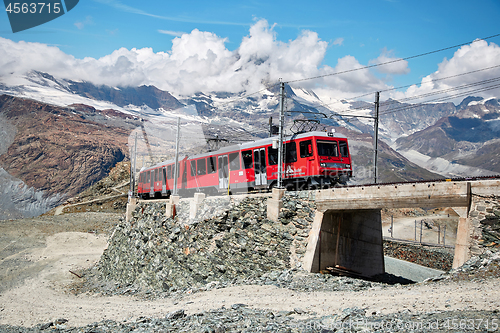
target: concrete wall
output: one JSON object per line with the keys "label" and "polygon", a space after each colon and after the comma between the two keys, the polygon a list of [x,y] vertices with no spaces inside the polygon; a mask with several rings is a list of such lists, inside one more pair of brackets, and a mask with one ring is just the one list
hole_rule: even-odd
{"label": "concrete wall", "polygon": [[487,250],[498,251],[498,246],[496,245],[492,246],[491,242],[485,240],[483,233],[483,227],[480,222],[493,215],[494,210],[498,210],[500,206],[500,196],[490,195],[485,195],[483,188],[480,193],[484,193],[481,195],[473,194],[470,209],[467,218],[460,218],[459,227],[457,231],[457,240],[455,248],[455,255],[453,264],[453,268],[459,267],[472,257],[482,254]]}
{"label": "concrete wall", "polygon": [[458,268],[473,256],[481,254],[488,249],[495,250],[494,248],[490,248],[483,244],[483,231],[480,222],[493,213],[493,208],[500,206],[500,200],[498,196],[500,193],[500,181],[496,180],[485,180],[481,181],[470,182],[470,200],[466,210],[454,208],[460,216],[455,247],[455,255],[453,264],[453,268]]}
{"label": "concrete wall", "polygon": [[328,210],[324,213],[318,212],[317,220],[313,222],[313,226],[309,239],[309,244],[304,261],[304,269],[313,272],[318,272],[329,267],[339,266],[362,276],[369,277],[379,274],[384,273],[384,266],[381,219],[380,210],[339,211]]}

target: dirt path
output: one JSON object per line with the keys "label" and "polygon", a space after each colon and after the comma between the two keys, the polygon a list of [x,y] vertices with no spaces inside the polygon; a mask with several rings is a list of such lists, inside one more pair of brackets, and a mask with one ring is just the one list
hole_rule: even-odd
{"label": "dirt path", "polygon": [[[439,236],[442,245],[445,232],[444,226],[439,233],[437,224],[444,224],[443,221],[447,221],[446,237],[445,244],[450,245],[454,245],[456,240],[456,228],[457,222],[453,223],[453,218],[450,218],[446,215],[426,215],[426,216],[394,218],[394,224],[393,237],[398,239],[415,240],[420,241],[420,227],[421,221],[434,221],[434,224],[431,229],[426,227],[424,222],[422,226],[422,242],[437,244]],[[383,222],[383,237],[392,237],[389,229],[392,223],[388,222]]]}
{"label": "dirt path", "polygon": [[297,292],[272,286],[252,286],[234,287],[187,295],[182,299],[168,299],[147,301],[132,297],[121,296],[103,297],[85,294],[77,296],[65,292],[67,285],[79,278],[69,272],[77,268],[88,267],[98,260],[106,245],[106,236],[76,232],[65,232],[52,235],[47,238],[45,247],[26,250],[22,255],[40,269],[22,283],[3,292],[0,296],[0,324],[8,324],[28,327],[62,318],[69,319],[68,326],[81,326],[106,319],[121,321],[135,319],[140,316],[161,317],[174,310],[183,309],[189,314],[239,303],[243,303],[254,308],[292,311],[295,307],[319,315],[328,315],[339,313],[345,308],[356,307],[366,309],[367,314],[378,313],[386,314],[408,309],[413,312],[424,312],[432,310],[500,310],[500,279],[494,279],[479,283],[469,282],[441,282],[428,285],[422,284],[403,287],[397,286],[358,292]]}

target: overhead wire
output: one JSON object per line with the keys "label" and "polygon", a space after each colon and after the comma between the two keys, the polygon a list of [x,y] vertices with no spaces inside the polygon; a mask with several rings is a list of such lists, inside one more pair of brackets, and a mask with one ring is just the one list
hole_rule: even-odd
{"label": "overhead wire", "polygon": [[[416,85],[420,84],[421,87],[423,84],[432,83],[444,80],[458,77],[475,73],[500,67],[500,65],[496,65],[476,70],[462,73],[449,76],[430,80],[423,82],[415,83],[403,86],[396,87],[383,90],[379,90],[380,93],[390,91],[406,88]],[[343,103],[342,101],[355,100],[364,97],[373,95],[376,91],[368,93],[358,96],[349,98],[341,99],[340,101],[336,101],[331,103],[320,103],[311,105],[310,107],[317,107],[322,106],[326,107],[330,106],[334,104]],[[354,108],[349,110],[367,109],[364,107],[360,108]],[[381,106],[385,103],[391,103],[386,101],[380,104]]]}
{"label": "overhead wire", "polygon": [[[475,93],[482,92],[494,89],[500,88],[500,83],[494,85],[464,92],[458,93],[459,94],[445,96],[430,100],[429,100],[424,103],[435,102],[441,102],[447,100],[456,98],[470,95],[471,93]],[[380,113],[380,115],[383,115],[398,112],[409,109],[419,107],[421,107],[423,103],[418,103],[420,104],[415,104],[411,105],[392,109],[386,110]]]}
{"label": "overhead wire", "polygon": [[[493,78],[484,80],[462,85],[451,88],[439,90],[423,94],[411,96],[403,99],[387,101],[379,104],[381,108],[382,107],[387,106],[393,104],[400,104],[407,101],[411,100],[420,99],[431,96],[443,94],[447,92],[451,92],[459,90],[465,89],[476,86],[487,84],[500,80],[500,77]],[[344,111],[353,112],[351,111],[371,109],[374,106],[368,107],[364,106],[362,107],[352,108]],[[342,116],[342,113],[336,112],[335,116]],[[426,103],[430,101],[424,101],[418,104]],[[475,92],[474,90],[469,93]]]}
{"label": "overhead wire", "polygon": [[[385,92],[406,88],[411,87],[411,86],[420,84],[421,85],[428,83],[438,82],[439,81],[457,77],[461,76],[475,73],[500,67],[500,65],[494,65],[496,66],[492,66],[467,72],[453,75],[445,77],[434,79],[428,81],[402,86],[392,88],[378,91],[381,92]],[[374,92],[370,93],[373,94]]]}
{"label": "overhead wire", "polygon": [[440,49],[419,54],[403,58],[401,58],[385,62],[371,65],[364,66],[357,68],[332,73],[320,75],[318,76],[301,79],[285,81],[287,84],[293,83],[322,78],[330,76],[338,75],[352,72],[360,70],[373,68],[408,60],[440,52],[470,44],[500,36],[500,34],[496,34],[491,36],[475,39],[475,40]]}
{"label": "overhead wire", "polygon": [[493,78],[480,81],[462,85],[451,88],[435,91],[419,95],[416,95],[401,99],[397,101],[388,101],[381,103],[380,102],[380,106],[384,106],[393,104],[399,102],[399,103],[408,101],[412,100],[416,100],[430,96],[441,94],[448,92],[452,92],[456,90],[466,89],[467,88],[480,85],[491,83],[500,80],[500,77],[495,77],[497,78]]}
{"label": "overhead wire", "polygon": [[[427,100],[417,104],[401,106],[390,109],[387,109],[380,112],[380,116],[419,107],[426,103],[435,102],[440,102],[476,93],[490,90],[500,88],[500,83],[489,86],[470,90],[452,95],[438,97],[438,98]],[[419,99],[423,98],[461,90],[495,82],[500,81],[500,77],[498,77],[476,82],[455,87],[424,94],[413,96],[410,99]],[[337,113],[331,115],[331,117],[365,118],[373,119],[375,117],[369,116],[365,116]],[[349,112],[364,109],[371,109],[366,107],[351,109],[345,111]],[[384,105],[385,106],[397,103],[401,105],[401,101],[390,101],[392,102]]]}

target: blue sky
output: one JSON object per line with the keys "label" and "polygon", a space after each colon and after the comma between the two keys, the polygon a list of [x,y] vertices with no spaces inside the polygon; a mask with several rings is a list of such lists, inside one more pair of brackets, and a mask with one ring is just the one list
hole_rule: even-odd
{"label": "blue sky", "polygon": [[[6,12],[0,14],[0,37],[16,42],[22,41],[39,43],[57,47],[61,51],[78,59],[89,57],[97,59],[111,54],[121,48],[132,49],[152,48],[153,52],[172,52],[172,41],[183,34],[190,34],[194,29],[211,33],[221,39],[228,51],[234,52],[241,47],[242,39],[249,36],[249,29],[261,20],[268,21],[267,31],[273,36],[275,44],[287,44],[297,40],[306,31],[317,33],[316,45],[327,43],[317,68],[324,66],[335,69],[339,64],[339,59],[356,59],[352,64],[369,65],[383,53],[391,59],[403,58],[493,35],[500,33],[500,0],[461,1],[435,0],[430,1],[380,0],[346,1],[204,1],[146,1],[116,0],[81,0],[74,9],[61,17],[38,27],[15,34],[11,32]],[[371,71],[386,86],[398,86],[418,82],[423,78],[436,72],[444,58],[453,58],[455,49],[409,61],[405,69],[388,73]],[[500,36],[487,41],[500,46]],[[314,71],[304,70],[303,75],[314,75]],[[295,73],[290,79],[300,78],[300,73]],[[368,91],[373,85],[359,91]]]}

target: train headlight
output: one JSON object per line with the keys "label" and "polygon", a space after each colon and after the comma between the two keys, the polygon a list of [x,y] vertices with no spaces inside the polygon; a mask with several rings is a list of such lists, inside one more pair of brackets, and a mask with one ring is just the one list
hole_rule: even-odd
{"label": "train headlight", "polygon": [[320,163],[321,168],[322,167],[326,167],[326,163]]}
{"label": "train headlight", "polygon": [[351,165],[347,164],[344,166],[347,168],[351,168]]}

